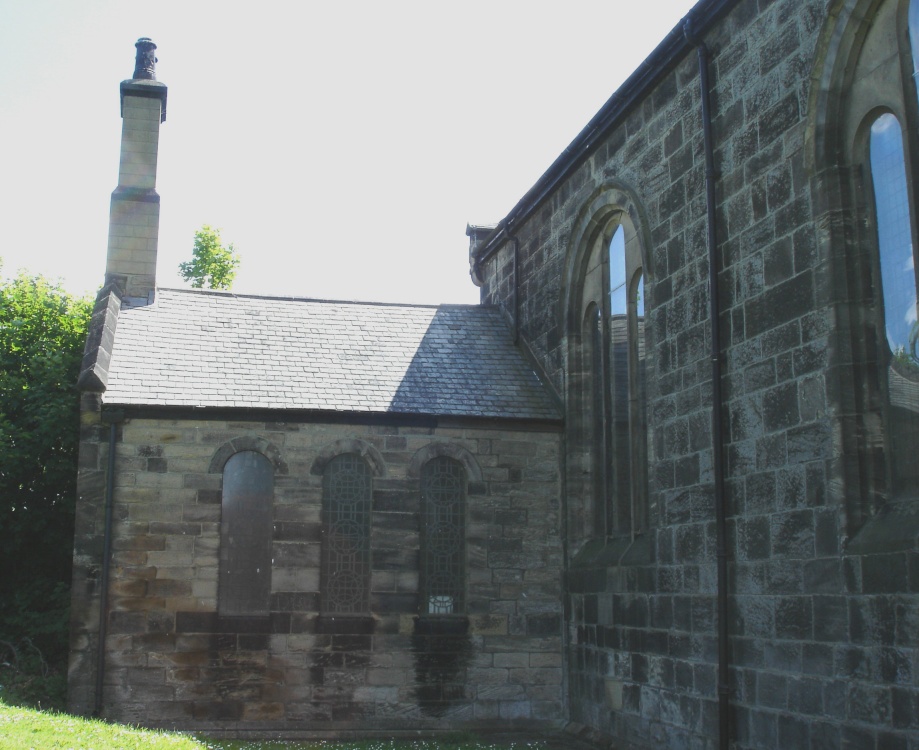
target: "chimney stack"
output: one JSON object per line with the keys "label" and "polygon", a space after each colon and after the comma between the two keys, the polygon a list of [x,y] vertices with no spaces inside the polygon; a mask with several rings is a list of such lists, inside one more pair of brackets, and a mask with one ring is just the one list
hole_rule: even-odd
{"label": "chimney stack", "polygon": [[123,304],[144,305],[153,301],[157,258],[160,198],[155,189],[160,124],[166,119],[167,86],[155,80],[156,45],[148,37],[136,41],[136,63],[132,79],[122,81],[120,87],[123,124],[118,185],[112,195],[105,283],[118,287]]}

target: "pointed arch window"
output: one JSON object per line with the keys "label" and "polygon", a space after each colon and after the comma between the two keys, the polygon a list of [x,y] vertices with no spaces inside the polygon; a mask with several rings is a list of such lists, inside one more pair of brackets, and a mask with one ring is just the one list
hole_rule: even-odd
{"label": "pointed arch window", "polygon": [[903,132],[897,119],[893,114],[883,113],[871,125],[869,150],[876,217],[884,330],[890,354],[907,362],[916,360],[915,341],[910,342],[910,333],[916,323],[916,290],[915,267],[912,243],[905,155],[903,148]]}
{"label": "pointed arch window", "polygon": [[628,536],[644,531],[648,525],[646,388],[644,329],[644,279],[637,239],[623,224],[615,221],[595,248],[583,281],[579,363],[580,403],[582,412],[580,441],[583,445],[586,495],[592,499],[591,519],[595,536]]}
{"label": "pointed arch window", "polygon": [[857,552],[889,551],[897,545],[919,543],[919,523],[914,510],[919,499],[919,367],[917,308],[917,228],[915,179],[919,176],[919,93],[916,86],[919,67],[919,0],[883,0],[872,5],[870,13],[845,15],[839,21],[853,26],[839,37],[838,55],[832,58],[824,114],[828,128],[818,133],[827,176],[849,186],[827,208],[846,221],[830,232],[834,257],[838,254],[848,280],[837,288],[847,325],[840,328],[841,352],[852,352],[840,373],[852,396],[840,404],[845,439],[857,449],[841,470],[846,478],[849,550]]}
{"label": "pointed arch window", "polygon": [[869,157],[876,221],[878,260],[878,327],[883,335],[879,335],[882,382],[886,381],[886,411],[889,497],[894,500],[917,495],[919,472],[915,458],[919,453],[919,327],[917,321],[917,286],[915,252],[911,222],[906,160],[902,128],[893,113],[882,113],[871,124],[869,139]]}
{"label": "pointed arch window", "polygon": [[644,341],[644,286],[640,255],[626,252],[624,227],[620,225],[612,237],[609,248],[609,274],[610,278],[608,338],[609,346],[610,436],[609,440],[612,468],[612,490],[616,500],[608,533],[642,532],[647,526],[647,430],[645,394]]}
{"label": "pointed arch window", "polygon": [[605,415],[606,401],[605,395],[606,369],[604,362],[604,324],[602,308],[595,303],[590,303],[584,316],[581,330],[583,385],[582,401],[584,416],[583,441],[588,481],[587,494],[590,498],[592,511],[592,526],[596,533],[603,533],[606,528],[607,502],[606,473],[606,419]]}
{"label": "pointed arch window", "polygon": [[614,502],[608,522],[608,534],[644,531],[647,525],[647,430],[645,390],[644,305],[644,278],[637,253],[626,253],[624,228],[620,224],[610,241],[608,262],[610,282],[608,326],[609,366],[608,386],[610,395],[608,440],[612,474],[610,480]]}

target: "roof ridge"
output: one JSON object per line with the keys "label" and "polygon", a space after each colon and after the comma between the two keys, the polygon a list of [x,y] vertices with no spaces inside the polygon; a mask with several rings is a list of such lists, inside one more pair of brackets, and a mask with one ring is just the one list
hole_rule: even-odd
{"label": "roof ridge", "polygon": [[276,295],[232,292],[224,290],[179,288],[173,287],[157,287],[157,293],[166,292],[175,292],[197,296],[211,296],[232,299],[258,299],[297,302],[309,302],[326,304],[359,305],[387,307],[398,307],[432,309],[454,308],[465,309],[495,309],[496,305],[487,305],[479,303],[437,303],[388,302],[367,300],[351,300],[329,299],[292,295]]}

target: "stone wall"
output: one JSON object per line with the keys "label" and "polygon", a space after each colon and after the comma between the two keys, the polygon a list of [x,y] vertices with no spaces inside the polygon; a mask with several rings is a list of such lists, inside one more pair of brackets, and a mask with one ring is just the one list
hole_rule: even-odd
{"label": "stone wall", "polygon": [[[113,545],[102,712],[106,718],[146,725],[241,733],[285,732],[292,736],[407,730],[559,725],[564,718],[562,682],[561,552],[557,432],[491,424],[444,426],[357,426],[221,420],[130,418],[116,426]],[[220,542],[222,460],[237,450],[257,450],[275,464],[270,615],[226,618],[218,615],[218,550]],[[320,617],[321,464],[339,452],[364,452],[373,467],[371,612],[366,617]],[[462,456],[468,467],[466,546],[467,616],[419,617],[419,459],[434,454]],[[108,425],[100,424],[91,393],[85,397],[74,595],[70,708],[81,713],[92,712]]]}
{"label": "stone wall", "polygon": [[[711,57],[722,334],[726,489],[728,522],[731,735],[735,748],[915,748],[919,719],[916,673],[919,656],[917,545],[888,550],[849,547],[848,497],[861,491],[844,468],[861,460],[846,414],[852,407],[838,373],[849,330],[837,313],[849,290],[834,287],[833,261],[841,250],[826,239],[834,222],[814,166],[813,133],[824,122],[815,85],[838,17],[871,12],[867,3],[814,0],[742,1],[705,36]],[[610,194],[635,224],[645,252],[647,313],[651,531],[625,543],[577,534],[586,499],[569,465],[564,501],[570,529],[568,692],[571,720],[634,747],[716,747],[717,737],[716,549],[712,457],[710,343],[705,175],[698,61],[692,49],[594,147],[591,156],[509,232],[517,241],[506,241],[482,264],[482,301],[520,312],[520,335],[556,389],[567,396],[569,446],[586,417],[572,409],[569,355],[575,345],[567,300],[578,280],[575,260],[592,219],[591,207]]]}

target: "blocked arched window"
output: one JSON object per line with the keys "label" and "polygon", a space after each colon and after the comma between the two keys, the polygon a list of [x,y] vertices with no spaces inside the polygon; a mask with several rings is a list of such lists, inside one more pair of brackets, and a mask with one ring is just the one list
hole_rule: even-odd
{"label": "blocked arched window", "polygon": [[465,557],[466,471],[460,462],[447,456],[437,456],[426,462],[421,470],[421,611],[425,614],[460,614],[465,612]]}
{"label": "blocked arched window", "polygon": [[321,590],[320,603],[322,612],[328,614],[368,614],[370,609],[371,552],[370,545],[372,488],[372,477],[370,468],[360,455],[348,453],[334,457],[325,465],[323,473]]}
{"label": "blocked arched window", "polygon": [[218,588],[218,610],[221,615],[267,615],[270,607],[271,575],[272,515],[274,468],[270,460],[257,451],[241,451],[233,455],[226,461],[223,470]]}

